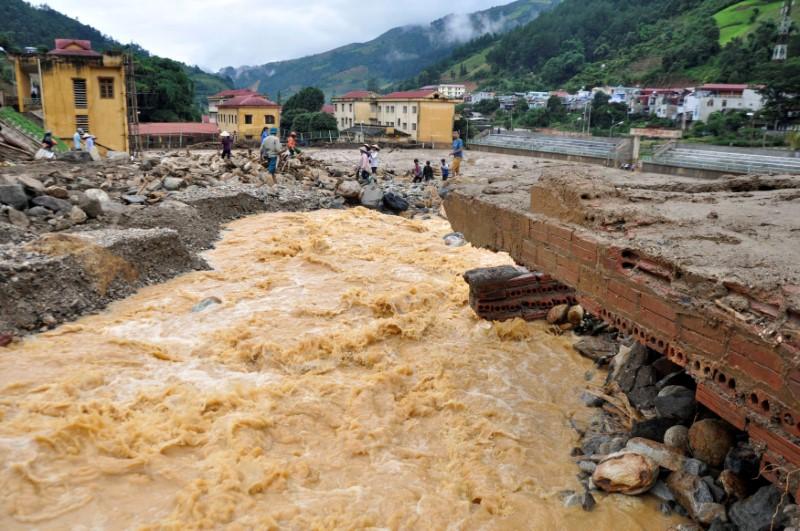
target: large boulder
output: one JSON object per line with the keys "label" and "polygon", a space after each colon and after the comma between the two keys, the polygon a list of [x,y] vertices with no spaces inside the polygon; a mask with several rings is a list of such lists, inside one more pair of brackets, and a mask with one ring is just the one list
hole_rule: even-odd
{"label": "large boulder", "polygon": [[23,210],[27,208],[28,202],[28,197],[22,185],[18,184],[10,184],[8,185],[0,185],[0,204],[7,205],[19,210]]}
{"label": "large boulder", "polygon": [[655,483],[658,478],[659,466],[653,460],[648,457],[629,452],[618,452],[608,456],[599,463],[592,476],[593,483],[606,492],[632,495],[641,494],[648,491]]}
{"label": "large boulder", "polygon": [[654,401],[656,410],[659,416],[663,418],[674,419],[678,421],[685,422],[690,421],[694,415],[696,407],[695,392],[683,386],[669,385],[660,390]]}
{"label": "large boulder", "polygon": [[683,454],[687,453],[689,448],[688,430],[689,429],[682,425],[676,425],[671,427],[665,432],[663,440],[665,445],[675,449]]}
{"label": "large boulder", "polygon": [[362,188],[360,196],[360,201],[362,206],[372,209],[378,209],[382,203],[384,193],[381,188],[374,184],[370,184]]}
{"label": "large boulder", "polygon": [[781,528],[785,517],[783,509],[788,503],[788,498],[772,484],[761,488],[752,496],[744,500],[739,501],[733,504],[730,509],[730,519],[742,531],[768,531]]}
{"label": "large boulder", "polygon": [[71,210],[73,206],[71,202],[63,199],[59,199],[48,195],[44,195],[36,197],[32,200],[33,204],[47,208],[52,211],[61,212],[67,212]]}
{"label": "large boulder", "polygon": [[709,525],[716,519],[727,521],[725,507],[717,502],[709,485],[698,476],[681,471],[670,473],[667,479],[666,483],[676,500],[689,514],[695,520],[705,525]]}
{"label": "large boulder", "polygon": [[93,199],[83,192],[77,191],[71,191],[69,197],[70,201],[81,209],[87,214],[89,218],[96,218],[102,214],[103,210],[100,201]]}
{"label": "large boulder", "polygon": [[343,197],[349,199],[356,199],[360,197],[361,189],[361,185],[356,181],[351,180],[347,180],[342,182],[337,189],[337,193]]}
{"label": "large boulder", "polygon": [[721,467],[725,460],[726,456],[734,444],[734,438],[728,425],[723,421],[715,419],[704,419],[693,424],[689,430],[689,445],[694,457],[703,461],[716,468]]}

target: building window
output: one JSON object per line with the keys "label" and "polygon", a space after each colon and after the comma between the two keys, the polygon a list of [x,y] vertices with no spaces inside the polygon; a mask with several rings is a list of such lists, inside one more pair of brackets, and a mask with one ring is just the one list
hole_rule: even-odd
{"label": "building window", "polygon": [[251,135],[245,135],[245,139],[248,140],[252,140],[253,138],[253,136]]}
{"label": "building window", "polygon": [[416,131],[417,129],[417,125],[416,123],[412,123],[412,131]]}
{"label": "building window", "polygon": [[87,85],[85,79],[75,78],[73,81],[73,87],[74,103],[76,108],[84,109],[88,109]]}
{"label": "building window", "polygon": [[403,106],[403,114],[408,114],[408,108],[407,106]]}
{"label": "building window", "polygon": [[723,108],[727,107],[727,100],[722,100],[721,105]]}
{"label": "building window", "polygon": [[338,104],[337,102],[334,106],[335,108],[335,112],[338,112],[339,108],[338,109]]}
{"label": "building window", "polygon": [[253,121],[253,115],[249,114],[246,114],[244,118],[245,118],[245,124],[248,125],[252,125]]}
{"label": "building window", "polygon": [[412,114],[416,114],[417,112],[417,106],[412,106]]}
{"label": "building window", "polygon": [[101,77],[99,80],[100,97],[103,99],[114,99],[114,79]]}
{"label": "building window", "polygon": [[712,99],[713,100],[709,100],[707,104],[708,107],[713,107],[714,105],[714,100]]}
{"label": "building window", "polygon": [[349,104],[349,112],[352,112],[353,110],[353,104],[351,104],[353,103]]}
{"label": "building window", "polygon": [[88,115],[76,115],[75,119],[76,123],[76,128],[80,128],[84,130],[84,132],[89,132],[89,119]]}
{"label": "building window", "polygon": [[264,116],[265,122],[265,124],[269,125],[271,124],[275,124],[275,117],[272,115],[266,115]]}
{"label": "building window", "polygon": [[400,127],[401,123],[400,119],[398,118],[396,121],[396,126],[399,127]]}

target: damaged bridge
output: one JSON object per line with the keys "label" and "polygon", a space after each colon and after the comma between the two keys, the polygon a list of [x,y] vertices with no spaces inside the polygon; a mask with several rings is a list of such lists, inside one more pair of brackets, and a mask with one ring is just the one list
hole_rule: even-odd
{"label": "damaged bridge", "polygon": [[[598,317],[681,366],[697,381],[697,400],[747,434],[763,452],[762,473],[773,482],[787,482],[796,495],[800,465],[800,205],[800,176],[752,176],[705,180],[649,174],[638,174],[577,164],[551,164],[525,182],[515,181],[460,185],[447,196],[446,207],[451,224],[475,245],[509,253],[517,262],[572,287],[579,302]],[[502,300],[494,303],[500,315],[505,311]]]}

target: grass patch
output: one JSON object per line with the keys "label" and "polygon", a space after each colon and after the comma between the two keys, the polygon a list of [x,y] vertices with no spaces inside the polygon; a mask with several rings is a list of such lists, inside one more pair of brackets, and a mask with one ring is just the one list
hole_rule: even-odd
{"label": "grass patch", "polygon": [[[2,107],[0,110],[0,118],[29,135],[30,136],[40,140],[44,137],[45,130],[37,124],[27,118],[10,107]],[[58,151],[68,151],[68,147],[60,138],[53,136],[56,141],[55,149]]]}
{"label": "grass patch", "polygon": [[784,4],[783,0],[745,0],[718,12],[714,16],[720,31],[720,44],[724,46],[733,39],[743,37],[755,29],[761,22],[778,20],[781,8]]}

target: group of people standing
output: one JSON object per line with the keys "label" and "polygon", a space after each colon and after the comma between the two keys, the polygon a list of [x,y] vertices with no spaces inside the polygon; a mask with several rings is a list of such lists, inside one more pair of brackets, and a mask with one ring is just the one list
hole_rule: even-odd
{"label": "group of people standing", "polygon": [[[450,154],[453,158],[452,169],[447,163],[447,161],[444,157],[440,162],[440,170],[443,182],[448,179],[452,170],[453,177],[460,175],[460,166],[464,156],[464,144],[460,137],[459,131],[453,132],[453,139],[452,150]],[[434,170],[430,161],[426,161],[425,167],[421,167],[419,159],[414,159],[414,167],[412,171],[413,182],[417,183],[430,181],[434,179]]]}
{"label": "group of people standing", "polygon": [[370,181],[373,177],[377,177],[377,173],[379,165],[379,157],[380,147],[376,144],[372,145],[364,144],[360,149],[359,178],[363,181]]}
{"label": "group of people standing", "polygon": [[73,136],[73,151],[85,151],[91,153],[95,146],[95,136],[85,132],[82,128],[78,128]]}
{"label": "group of people standing", "polygon": [[[276,128],[270,128],[264,127],[260,136],[260,154],[262,162],[266,164],[268,172],[274,177],[277,170],[280,157],[284,154],[289,157],[293,157],[302,152],[297,146],[297,136],[295,132],[291,132],[287,139],[285,151],[279,137],[279,130]],[[222,159],[231,159],[234,139],[228,131],[223,131],[221,135]]]}

